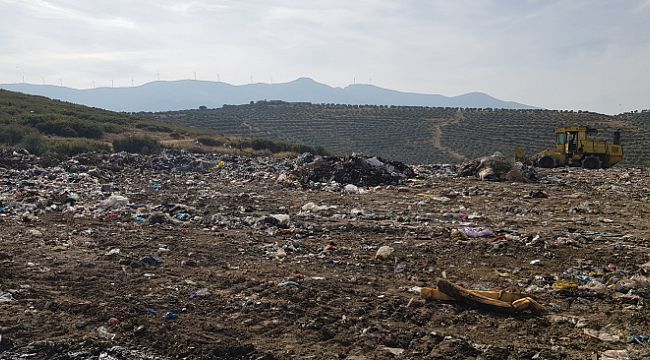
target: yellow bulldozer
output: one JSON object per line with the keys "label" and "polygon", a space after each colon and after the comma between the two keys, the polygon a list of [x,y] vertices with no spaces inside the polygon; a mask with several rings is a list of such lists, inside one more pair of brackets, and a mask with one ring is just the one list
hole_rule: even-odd
{"label": "yellow bulldozer", "polygon": [[593,169],[607,168],[619,162],[623,159],[623,148],[620,142],[620,131],[615,131],[613,140],[610,141],[593,137],[598,134],[598,130],[585,127],[566,127],[564,128],[555,128],[556,144],[555,148],[546,149],[536,154],[531,158],[526,158],[523,148],[517,148],[516,153],[516,160],[528,163],[545,168],[552,168],[562,166],[580,166],[584,168]]}

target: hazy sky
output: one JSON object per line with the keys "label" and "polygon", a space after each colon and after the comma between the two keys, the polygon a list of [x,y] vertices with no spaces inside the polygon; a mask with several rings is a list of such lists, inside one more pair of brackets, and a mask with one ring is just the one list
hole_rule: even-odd
{"label": "hazy sky", "polygon": [[332,86],[346,86],[354,81],[406,91],[455,95],[472,91],[482,91],[499,98],[548,108],[583,109],[610,113],[650,108],[650,0],[322,0],[206,0],[184,1],[159,0],[0,0],[0,83],[26,82],[56,84],[82,88],[97,86],[131,86],[132,78],[136,85],[155,80],[189,79],[220,80],[235,84],[254,82],[285,82],[305,75]]}

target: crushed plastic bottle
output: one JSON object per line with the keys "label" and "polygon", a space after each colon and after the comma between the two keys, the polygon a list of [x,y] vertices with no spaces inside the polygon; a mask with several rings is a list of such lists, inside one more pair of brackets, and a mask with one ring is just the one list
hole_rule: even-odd
{"label": "crushed plastic bottle", "polygon": [[111,341],[113,341],[116,336],[116,334],[114,333],[110,333],[105,326],[102,326],[98,328],[97,327],[96,332],[99,338],[104,339]]}

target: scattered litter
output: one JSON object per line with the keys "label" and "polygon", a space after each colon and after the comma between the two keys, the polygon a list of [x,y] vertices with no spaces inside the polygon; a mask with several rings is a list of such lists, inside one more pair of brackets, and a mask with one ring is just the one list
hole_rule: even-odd
{"label": "scattered litter", "polygon": [[632,335],[628,341],[628,343],[633,344],[644,344],[644,345],[649,342],[650,338],[650,336],[646,335]]}
{"label": "scattered litter", "polygon": [[177,219],[181,221],[185,221],[189,220],[190,216],[188,213],[180,212],[182,213],[177,214]]}
{"label": "scattered litter", "polygon": [[627,350],[607,350],[600,353],[600,358],[597,360],[629,360],[631,359]]}
{"label": "scattered litter", "polygon": [[117,195],[111,195],[110,197],[103,201],[99,203],[98,207],[104,209],[116,209],[127,206],[129,203],[129,199],[123,196]]}
{"label": "scattered litter", "polygon": [[99,337],[99,338],[111,341],[115,340],[116,334],[112,333],[111,334],[105,326],[102,326],[96,329],[97,336]]}
{"label": "scattered litter", "polygon": [[289,280],[283,280],[277,285],[282,286],[287,286],[300,287],[300,284],[297,282]]}
{"label": "scattered litter", "polygon": [[287,214],[274,214],[270,215],[270,217],[276,220],[276,225],[286,225],[288,224],[290,220],[290,216]]}
{"label": "scattered litter", "polygon": [[201,288],[201,289],[194,291],[190,293],[190,298],[205,297],[209,296],[210,294],[210,293],[209,289],[205,288]]}
{"label": "scattered litter", "polygon": [[577,281],[571,280],[559,280],[555,282],[554,282],[552,286],[554,289],[561,290],[577,289],[579,287],[579,283]]}
{"label": "scattered litter", "polygon": [[0,291],[0,303],[14,302],[15,300],[12,294],[8,292],[4,292]]}
{"label": "scattered litter", "polygon": [[529,193],[529,197],[537,199],[546,198],[550,197],[548,193],[544,191],[539,190],[537,191],[532,191]]}
{"label": "scattered litter", "polygon": [[[298,159],[168,152],[158,155],[98,154],[95,162],[79,157],[48,167],[29,165],[23,170],[4,168],[0,175],[0,221],[6,234],[0,254],[0,267],[9,274],[0,291],[1,306],[16,310],[3,324],[32,323],[33,329],[17,334],[14,358],[30,351],[28,343],[50,336],[30,320],[52,315],[60,325],[92,338],[126,340],[137,335],[139,343],[162,342],[185,344],[196,331],[190,329],[223,298],[229,311],[217,313],[200,327],[208,343],[224,334],[273,334],[279,329],[332,343],[349,335],[351,344],[369,350],[368,357],[417,357],[434,353],[481,358],[580,358],[585,352],[627,347],[630,358],[647,358],[648,334],[637,322],[645,316],[650,285],[650,264],[646,255],[648,233],[642,222],[650,192],[648,169],[614,168],[593,172],[570,168],[540,170],[543,182],[524,186],[509,182],[487,183],[456,177],[457,165],[412,165],[415,176],[375,185],[362,174],[346,173],[360,181],[336,180],[332,172],[324,173],[320,180],[303,182],[296,174],[319,157]],[[515,320],[491,315],[495,310],[538,313],[548,308],[548,318],[532,322],[557,328],[552,337],[527,336],[528,344],[498,342],[531,314]],[[400,284],[420,285],[438,275],[466,288],[436,284],[436,291],[413,288],[422,296],[397,297]],[[455,337],[470,327],[484,328],[496,321],[495,335],[477,345]],[[94,319],[59,316],[71,305],[76,312],[101,307]],[[389,165],[383,159],[359,156],[371,172]],[[435,319],[427,331],[401,331],[425,319]],[[201,345],[194,349],[183,348],[183,356],[192,358],[207,350]],[[249,348],[246,340],[241,348],[260,358],[266,349]],[[166,321],[164,315],[168,309],[178,310],[177,321]],[[487,180],[498,174],[494,166],[478,175]],[[531,260],[543,260],[544,267],[529,266]],[[114,291],[123,295],[117,300],[104,295]],[[171,345],[169,358],[182,355]],[[512,179],[526,174],[507,171]],[[55,336],[51,350],[61,349]],[[374,321],[389,316],[390,324]],[[0,326],[3,340],[11,336]],[[66,354],[80,348],[64,346]],[[406,316],[391,316],[396,308]],[[101,337],[97,327],[103,325],[106,333]],[[115,354],[108,345],[101,353]],[[422,297],[437,301],[425,305]],[[633,174],[619,182],[624,173]],[[18,168],[26,164],[11,161]],[[82,275],[89,283],[78,282]],[[480,307],[484,311],[464,311]]]}
{"label": "scattered litter", "polygon": [[157,266],[161,264],[162,262],[162,261],[151,256],[146,256],[142,258],[142,262],[147,265]]}
{"label": "scattered litter", "polygon": [[389,246],[381,246],[377,251],[375,255],[375,258],[379,258],[382,259],[390,257],[394,252],[395,251],[394,248],[393,248]]}
{"label": "scattered litter", "polygon": [[166,312],[164,315],[164,319],[167,320],[173,320],[177,319],[178,315],[176,312]]}
{"label": "scattered litter", "polygon": [[110,256],[119,255],[121,252],[122,251],[118,248],[114,248],[105,253],[105,256]]}
{"label": "scattered litter", "polygon": [[489,229],[482,229],[478,230],[471,228],[465,227],[461,229],[458,230],[461,232],[465,235],[471,238],[494,237],[495,235],[493,231]]}
{"label": "scattered litter", "polygon": [[381,349],[389,352],[394,355],[398,356],[402,355],[405,351],[405,349],[401,348],[397,348],[382,346]]}
{"label": "scattered litter", "polygon": [[320,212],[338,208],[337,206],[318,205],[312,202],[309,202],[304,205],[300,208],[304,211],[306,211],[314,213],[318,213]]}
{"label": "scattered litter", "polygon": [[583,331],[584,334],[590,337],[600,340],[604,342],[620,342],[621,340],[619,336],[610,334],[606,332],[588,328],[584,328]]}
{"label": "scattered litter", "polygon": [[349,193],[358,193],[360,192],[359,188],[355,185],[351,184],[348,184],[344,186],[344,192]]}
{"label": "scattered litter", "polygon": [[572,316],[565,316],[552,314],[547,316],[548,320],[553,323],[567,323],[573,325],[577,328],[583,328],[585,327],[587,323],[586,319],[578,317]]}
{"label": "scattered litter", "polygon": [[28,233],[33,236],[38,237],[44,236],[42,235],[44,234],[40,231],[36,229],[32,229],[28,230]]}
{"label": "scattered litter", "polygon": [[503,291],[477,290],[468,290],[463,288],[444,279],[439,279],[437,283],[437,288],[421,288],[420,293],[422,297],[428,300],[456,301],[479,307],[484,307],[501,311],[524,311],[528,310],[535,313],[545,312],[547,310],[530,295]]}

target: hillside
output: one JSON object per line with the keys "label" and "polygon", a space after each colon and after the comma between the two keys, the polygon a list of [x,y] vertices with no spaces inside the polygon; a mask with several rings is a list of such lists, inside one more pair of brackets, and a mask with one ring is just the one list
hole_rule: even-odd
{"label": "hillside", "polygon": [[217,109],[192,110],[147,114],[152,117],[191,126],[208,128],[227,135],[253,136],[318,145],[337,153],[363,152],[412,163],[442,163],[483,156],[498,151],[507,154],[514,154],[516,147],[522,147],[530,154],[541,150],[554,144],[553,128],[561,126],[583,125],[599,129],[601,137],[611,138],[613,130],[621,129],[626,156],[623,165],[650,165],[650,117],[648,112],[623,114],[616,116],[611,116],[589,112],[576,112],[541,110],[507,110],[413,107],[326,105],[270,101],[238,106],[227,106]]}
{"label": "hillside", "polygon": [[0,89],[0,124],[6,124],[15,123],[36,128],[45,133],[65,137],[77,137],[100,138],[106,134],[117,134],[138,129],[145,131],[171,132],[182,127],[178,125],[164,124],[160,122],[110,111],[47,98],[48,97],[29,95]]}
{"label": "hillside", "polygon": [[428,106],[515,108],[534,108],[527,105],[497,99],[483,93],[475,92],[452,97],[440,95],[410,93],[397,91],[366,84],[356,84],[341,88],[325,85],[308,78],[301,78],[287,83],[234,85],[222,82],[184,80],[180,81],[157,81],[134,87],[83,89],[76,89],[51,85],[17,84],[0,85],[4,89],[53,98],[80,104],[118,111],[136,112],[141,111],[164,111],[197,108],[204,106],[211,108],[220,107],[225,104],[244,104],[262,99],[273,99],[296,102],[395,105]]}
{"label": "hillside", "polygon": [[23,94],[0,89],[0,146],[22,147],[37,155],[45,155],[53,157],[52,161],[59,160],[63,156],[92,151],[105,152],[123,149],[136,152],[146,152],[159,151],[163,146],[188,149],[205,152],[228,152],[235,153],[243,151],[254,152],[263,151],[275,153],[288,151],[293,152],[311,151],[323,153],[322,149],[301,145],[282,143],[243,137],[224,137],[209,129],[194,129],[187,126],[145,117],[93,108],[38,96]]}

